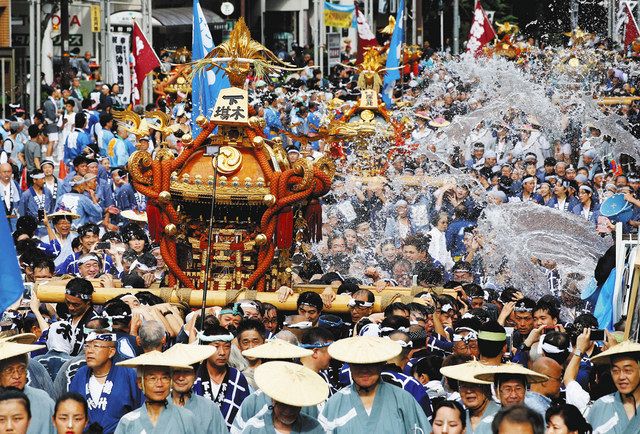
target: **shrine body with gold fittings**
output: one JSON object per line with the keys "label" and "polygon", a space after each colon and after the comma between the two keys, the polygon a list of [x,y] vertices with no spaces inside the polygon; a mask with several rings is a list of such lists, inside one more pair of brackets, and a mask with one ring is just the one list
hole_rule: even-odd
{"label": "shrine body with gold fittings", "polygon": [[[203,59],[192,65],[195,74],[214,68],[224,69],[232,87],[221,90],[210,118],[200,116],[195,120],[201,131],[196,137],[182,136],[182,151],[175,157],[171,151],[163,147],[153,155],[141,149],[131,155],[128,164],[132,186],[148,198],[150,231],[160,243],[161,253],[169,271],[168,285],[199,289],[205,288],[205,277],[209,279],[207,287],[212,290],[242,290],[273,291],[281,285],[290,283],[289,253],[294,236],[294,216],[305,216],[312,221],[321,212],[317,199],[329,191],[333,174],[327,167],[303,158],[290,166],[280,140],[269,140],[263,137],[264,120],[249,113],[248,95],[243,86],[248,75],[290,66],[281,62],[274,54],[252,39],[244,22],[240,19],[231,33],[230,39],[214,49]],[[208,244],[210,217],[212,221],[211,245]],[[204,268],[209,261],[209,272]]]}

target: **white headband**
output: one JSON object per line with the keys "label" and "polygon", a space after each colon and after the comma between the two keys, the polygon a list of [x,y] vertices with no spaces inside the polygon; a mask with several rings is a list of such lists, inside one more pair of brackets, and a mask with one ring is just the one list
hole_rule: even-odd
{"label": "white headband", "polygon": [[204,335],[203,331],[199,331],[197,334],[197,339],[201,342],[217,342],[215,341],[224,342],[231,342],[234,338],[233,334],[215,335],[210,336]]}

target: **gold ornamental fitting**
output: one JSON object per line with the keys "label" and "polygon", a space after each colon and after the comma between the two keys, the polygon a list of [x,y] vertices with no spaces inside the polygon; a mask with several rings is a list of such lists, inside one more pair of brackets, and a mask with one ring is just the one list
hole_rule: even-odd
{"label": "gold ornamental fitting", "polygon": [[182,143],[187,144],[193,143],[192,142],[192,138],[191,134],[184,134],[182,137]]}
{"label": "gold ornamental fitting", "polygon": [[265,244],[267,241],[267,236],[263,234],[257,234],[254,241],[257,246],[261,246]]}
{"label": "gold ornamental fitting", "polygon": [[257,149],[262,149],[264,145],[264,141],[263,137],[259,136],[257,136],[253,139],[254,147]]}
{"label": "gold ornamental fitting", "polygon": [[266,194],[263,199],[263,204],[269,207],[270,207],[276,204],[277,199],[274,195],[270,194]]}
{"label": "gold ornamental fitting", "polygon": [[203,115],[199,115],[196,119],[196,124],[200,127],[202,128],[207,122],[207,118]]}
{"label": "gold ornamental fitting", "polygon": [[217,162],[217,171],[225,175],[228,175],[233,173],[241,167],[243,159],[242,153],[237,149],[231,146],[224,146],[220,148],[218,157],[211,162],[214,164]]}
{"label": "gold ornamental fitting", "polygon": [[169,236],[174,236],[177,232],[177,228],[175,224],[169,223],[171,224],[167,224],[164,228],[164,232]]}
{"label": "gold ornamental fitting", "polygon": [[159,193],[158,198],[158,202],[161,204],[166,204],[170,202],[171,200],[171,193],[167,191],[163,191]]}

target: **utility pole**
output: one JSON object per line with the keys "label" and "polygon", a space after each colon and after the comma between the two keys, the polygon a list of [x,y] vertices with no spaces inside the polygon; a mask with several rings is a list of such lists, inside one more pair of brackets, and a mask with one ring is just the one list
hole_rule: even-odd
{"label": "utility pole", "polygon": [[417,0],[412,0],[412,5],[411,10],[413,18],[412,29],[412,43],[413,45],[417,44],[417,33],[418,21],[422,17],[418,15],[417,6]]}
{"label": "utility pole", "polygon": [[69,41],[69,0],[60,0],[60,19],[61,41],[61,49],[62,71],[61,84],[62,88],[68,88],[70,84],[69,77],[70,64]]}
{"label": "utility pole", "polygon": [[31,41],[31,45],[35,46],[36,59],[35,60],[35,85],[34,94],[30,97],[35,98],[35,104],[37,108],[40,105],[41,99],[41,73],[42,65],[41,67],[42,56],[41,49],[42,45],[41,24],[43,22],[42,17],[42,7],[41,0],[36,0],[35,21],[35,41]]}
{"label": "utility pole", "polygon": [[30,0],[29,3],[29,71],[30,78],[29,83],[29,105],[28,110],[31,115],[35,112],[36,88],[39,81],[36,77],[36,70],[35,66],[36,62],[36,58],[35,33],[35,27],[40,25],[39,24],[35,17],[35,0]]}
{"label": "utility pole", "polygon": [[459,48],[460,26],[459,3],[459,0],[453,0],[453,54],[455,55],[459,54]]}

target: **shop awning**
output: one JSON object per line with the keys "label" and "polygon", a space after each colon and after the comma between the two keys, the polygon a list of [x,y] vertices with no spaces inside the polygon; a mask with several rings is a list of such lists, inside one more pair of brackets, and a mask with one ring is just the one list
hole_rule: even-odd
{"label": "shop awning", "polygon": [[[177,7],[175,8],[170,8],[154,9],[152,12],[152,17],[154,18],[154,22],[153,26],[174,27],[172,26],[192,26],[193,20],[193,7]],[[207,9],[203,9],[203,13],[206,18],[208,24],[225,22],[219,15]],[[159,24],[155,23],[155,19],[159,22]]]}

